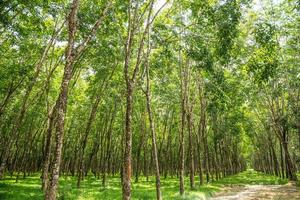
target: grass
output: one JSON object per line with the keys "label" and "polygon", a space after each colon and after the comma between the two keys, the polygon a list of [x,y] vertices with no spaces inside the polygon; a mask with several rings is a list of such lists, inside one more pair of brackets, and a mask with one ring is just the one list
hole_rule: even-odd
{"label": "grass", "polygon": [[297,174],[298,181],[296,182],[296,186],[300,187],[300,173]]}
{"label": "grass", "polygon": [[257,172],[253,170],[247,170],[247,171],[234,175],[224,178],[218,181],[218,184],[229,185],[254,185],[272,185],[285,184],[289,181],[286,179],[282,179],[278,177],[272,175],[268,175],[260,172]]}
{"label": "grass", "polygon": [[[213,183],[207,184],[200,187],[198,185],[195,190],[190,190],[188,185],[189,181],[187,177],[185,182],[186,190],[184,197],[179,197],[179,182],[177,178],[172,178],[162,179],[161,184],[163,197],[165,200],[182,199],[188,200],[197,199],[205,199],[214,193],[221,190],[224,185],[234,185],[257,184],[283,184],[287,183],[287,180],[253,171],[249,170],[236,175],[227,177]],[[121,199],[121,192],[120,177],[109,177],[106,188],[101,187],[101,181],[91,176],[85,179],[82,183],[82,187],[79,189],[76,188],[76,177],[64,176],[60,178],[59,193],[59,199],[72,200],[88,200],[101,199],[110,200]],[[43,199],[43,193],[41,192],[39,174],[23,179],[20,179],[18,183],[15,182],[15,177],[5,179],[0,181],[0,200],[16,200],[20,199],[25,200],[38,200]],[[142,200],[151,199],[155,199],[155,178],[151,176],[148,183],[143,176],[141,178],[139,183],[132,183],[132,199],[138,199]]]}

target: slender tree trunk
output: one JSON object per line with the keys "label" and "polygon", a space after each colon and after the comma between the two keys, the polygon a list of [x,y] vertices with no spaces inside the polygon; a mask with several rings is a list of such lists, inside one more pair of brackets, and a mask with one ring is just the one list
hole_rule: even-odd
{"label": "slender tree trunk", "polygon": [[180,195],[183,195],[184,193],[184,179],[185,173],[184,175],[185,169],[184,170],[185,164],[185,141],[184,141],[186,117],[186,107],[187,85],[187,80],[186,69],[182,69],[184,68],[182,66],[181,83],[181,128],[179,138],[179,142],[180,148],[179,146],[180,151],[179,164],[179,168],[180,188]]}
{"label": "slender tree trunk", "polygon": [[205,132],[203,136],[204,138],[203,137],[204,145],[204,152],[205,160],[204,158],[205,164],[204,163],[205,167],[206,181],[208,183],[210,180],[210,172],[209,165],[210,161],[209,156],[209,151],[207,141],[207,135]]}
{"label": "slender tree trunk", "polygon": [[47,188],[46,192],[45,199],[49,200],[56,199],[56,193],[58,182],[60,167],[62,152],[64,129],[65,113],[66,115],[67,104],[69,85],[71,80],[74,73],[73,66],[76,60],[78,60],[95,34],[97,30],[101,24],[111,3],[104,9],[103,14],[95,23],[88,36],[75,48],[75,36],[77,29],[77,14],[79,6],[79,0],[73,0],[68,18],[68,44],[66,50],[65,57],[66,61],[60,91],[58,98],[56,102],[57,117],[56,130],[56,143],[55,152],[52,170],[52,177],[50,183]]}
{"label": "slender tree trunk", "polygon": [[144,145],[145,138],[146,132],[145,134],[146,130],[145,129],[146,127],[144,113],[142,113],[141,118],[141,131],[140,142],[138,146],[137,153],[136,167],[135,174],[136,172],[135,177],[135,181],[136,183],[140,180],[139,179],[141,164],[141,155],[142,149]]}
{"label": "slender tree trunk", "polygon": [[165,163],[166,167],[165,168],[164,177],[166,180],[168,173],[169,175],[173,173],[172,170],[172,152],[171,150],[172,146],[171,148],[172,138],[172,123],[173,117],[173,113],[172,111],[170,125],[168,132],[167,140],[167,144],[165,156],[166,156],[165,159],[166,157]]}
{"label": "slender tree trunk", "polygon": [[[47,79],[45,84],[46,98],[47,114],[48,126],[46,132],[46,141],[44,142],[43,149],[43,153],[42,174],[41,179],[42,177],[42,189],[45,193],[47,187],[48,181],[48,177],[50,161],[51,153],[52,135],[53,129],[54,123],[55,125],[56,107],[55,109],[56,104],[50,109],[49,97],[50,83],[51,77],[57,67],[59,63],[59,61],[58,61],[53,68],[52,68],[47,76]],[[54,52],[54,47],[53,50]]]}
{"label": "slender tree trunk", "polygon": [[284,178],[285,170],[284,156],[283,153],[282,144],[283,143],[279,142],[280,148],[280,157],[281,171],[281,178]]}
{"label": "slender tree trunk", "polygon": [[198,84],[199,95],[200,107],[200,113],[199,122],[197,138],[197,144],[198,156],[199,162],[198,160],[199,174],[199,179],[200,185],[203,185],[204,181],[203,179],[203,175],[201,155],[201,142],[203,138],[202,133],[203,133],[204,125],[203,121],[205,113],[203,101],[204,101],[203,94],[203,90],[201,86],[200,80]]}
{"label": "slender tree trunk", "polygon": [[54,107],[53,109],[49,115],[48,116],[48,127],[46,135],[46,140],[44,152],[43,168],[42,173],[42,189],[45,193],[48,183],[48,176],[50,161],[51,145],[52,131],[54,123],[54,119],[55,113],[52,112],[56,109]]}
{"label": "slender tree trunk", "polygon": [[269,140],[271,151],[272,156],[273,160],[273,169],[276,176],[279,176],[280,172],[279,174],[279,166],[276,154],[274,147],[274,143],[273,143],[271,138],[270,135],[270,131],[269,133]]}
{"label": "slender tree trunk", "polygon": [[204,163],[206,178],[206,182],[209,182],[210,178],[209,163],[210,162],[209,157],[209,151],[207,141],[206,124],[206,114],[205,110],[206,108],[204,96],[203,91],[201,93],[201,100],[200,98],[201,107],[200,124],[202,133],[201,134],[202,138],[201,138],[203,142],[204,152]]}
{"label": "slender tree trunk", "polygon": [[294,167],[291,157],[288,150],[288,144],[285,140],[285,142],[283,142],[283,148],[286,160],[287,172],[289,176],[288,177],[289,179],[293,181],[297,181],[298,179],[297,180],[296,169]]}
{"label": "slender tree trunk", "polygon": [[125,129],[123,139],[124,148],[123,149],[123,159],[121,175],[122,181],[122,200],[131,200],[131,175],[132,171],[131,167],[132,163],[131,164],[132,142],[132,132],[131,128],[132,114],[132,107],[133,99],[132,101],[133,91],[133,83],[130,77],[129,71],[131,56],[131,48],[133,40],[133,31],[131,15],[131,2],[129,2],[128,13],[128,26],[127,39],[125,47],[125,53],[124,72],[124,76],[126,83],[126,100],[125,123]]}
{"label": "slender tree trunk", "polygon": [[124,142],[125,144],[123,161],[122,180],[122,194],[123,200],[129,200],[131,197],[131,182],[130,182],[132,170],[132,165],[131,161],[132,153],[132,129],[131,125],[132,121],[133,99],[133,93],[134,87],[140,67],[141,63],[142,56],[144,48],[144,41],[147,35],[150,26],[154,18],[151,21],[151,16],[154,3],[154,0],[150,1],[148,16],[146,21],[146,25],[142,33],[140,41],[138,46],[137,56],[135,64],[131,74],[130,66],[130,62],[132,54],[131,49],[135,34],[134,35],[135,29],[135,24],[138,10],[138,6],[136,5],[134,13],[133,20],[131,14],[131,1],[129,2],[128,13],[128,27],[127,38],[125,46],[124,76],[126,84],[126,104],[125,125]]}
{"label": "slender tree trunk", "polygon": [[216,176],[216,180],[219,180],[220,176],[219,163],[218,151],[218,147],[216,139],[215,138],[214,145],[215,160],[215,167],[216,173],[215,171]]}
{"label": "slender tree trunk", "polygon": [[148,154],[146,153],[148,153],[148,149],[147,140],[146,141],[144,144],[143,149],[144,147],[143,152],[143,158],[144,156],[143,160],[144,158],[143,163],[143,174],[146,178],[146,179],[148,183],[148,162],[147,158]]}
{"label": "slender tree trunk", "polygon": [[95,101],[92,107],[89,118],[86,125],[85,131],[82,142],[80,146],[81,146],[79,154],[80,154],[79,159],[79,166],[77,183],[77,187],[79,188],[84,175],[84,159],[85,149],[87,144],[88,138],[88,136],[92,127],[92,124],[96,115],[96,113],[101,97],[100,92],[97,96]]}
{"label": "slender tree trunk", "polygon": [[192,190],[195,189],[194,170],[195,172],[194,165],[194,151],[193,142],[192,125],[192,109],[188,101],[187,104],[187,108],[188,112],[187,117],[187,124],[189,139],[189,161],[190,173],[189,171],[190,177],[190,186]]}
{"label": "slender tree trunk", "polygon": [[150,86],[149,63],[149,59],[150,47],[148,47],[148,56],[145,66],[146,64],[146,86],[147,84],[146,94],[147,108],[150,126],[150,129],[152,137],[153,156],[154,158],[155,167],[156,185],[156,194],[157,200],[161,200],[162,199],[160,185],[160,178],[159,165],[157,149],[156,140],[156,134],[154,124],[153,116],[151,108],[151,95]]}
{"label": "slender tree trunk", "polygon": [[108,174],[110,169],[109,166],[110,168],[111,153],[111,149],[112,131],[115,118],[115,116],[117,105],[117,100],[115,100],[114,111],[113,109],[112,114],[107,132],[106,155],[104,164],[103,169],[103,173],[104,179],[103,177],[103,182],[102,186],[105,187],[106,185],[106,174]]}
{"label": "slender tree trunk", "polygon": [[131,165],[132,139],[132,132],[131,128],[132,114],[132,99],[133,91],[131,83],[127,83],[126,107],[125,128],[125,138],[124,136],[125,142],[124,156],[123,165],[123,172],[122,174],[123,178],[122,182],[123,200],[130,200],[131,196],[131,177],[132,169]]}
{"label": "slender tree trunk", "polygon": [[45,198],[47,200],[56,200],[58,182],[59,176],[62,151],[63,142],[65,117],[67,106],[69,84],[72,77],[72,69],[74,62],[74,48],[77,18],[77,13],[79,6],[79,0],[73,0],[71,11],[68,18],[68,29],[69,33],[68,44],[66,51],[66,62],[62,81],[59,96],[57,100],[57,112],[56,135],[56,142],[54,159],[52,169],[52,176],[49,184],[46,191]]}

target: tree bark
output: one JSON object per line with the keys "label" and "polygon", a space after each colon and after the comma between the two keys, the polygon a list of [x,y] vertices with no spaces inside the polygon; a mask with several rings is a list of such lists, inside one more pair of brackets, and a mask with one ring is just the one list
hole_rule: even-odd
{"label": "tree bark", "polygon": [[135,84],[140,67],[141,63],[142,56],[144,48],[144,41],[147,35],[150,26],[154,19],[154,17],[151,21],[151,17],[154,1],[154,0],[150,1],[149,11],[147,18],[145,27],[142,33],[140,41],[138,47],[137,56],[134,68],[130,74],[130,62],[132,54],[131,50],[133,41],[135,36],[136,22],[138,10],[138,5],[135,6],[133,20],[131,14],[131,1],[129,1],[128,12],[128,27],[127,38],[125,46],[124,76],[126,84],[126,105],[125,124],[124,141],[125,145],[123,159],[122,182],[122,194],[123,200],[129,200],[131,197],[131,184],[132,162],[131,164],[132,156],[132,123],[133,97],[133,93]]}
{"label": "tree bark", "polygon": [[141,134],[140,138],[140,142],[138,146],[137,152],[136,167],[135,174],[136,172],[135,177],[135,181],[136,183],[140,180],[139,179],[141,164],[141,154],[142,148],[144,145],[145,141],[146,129],[145,131],[146,127],[146,124],[144,115],[144,111],[141,115],[141,128],[140,130]]}
{"label": "tree bark", "polygon": [[122,182],[123,200],[130,200],[131,196],[131,175],[132,171],[131,166],[132,138],[132,132],[131,128],[132,114],[132,96],[133,92],[131,83],[127,83],[126,107],[125,130],[125,146],[124,153],[123,168],[123,172],[122,174],[123,178]]}
{"label": "tree bark", "polygon": [[72,77],[72,73],[74,61],[74,51],[75,35],[77,27],[77,13],[79,6],[79,0],[73,0],[73,1],[70,13],[68,17],[68,34],[69,36],[68,41],[68,45],[66,51],[66,62],[64,70],[64,73],[60,89],[60,93],[57,102],[57,112],[56,135],[56,143],[55,152],[52,170],[52,176],[49,184],[46,191],[45,198],[47,200],[56,200],[56,195],[58,183],[62,151],[63,142],[65,117],[67,106],[69,84]]}
{"label": "tree bark", "polygon": [[[157,149],[156,138],[156,134],[154,124],[153,116],[151,108],[151,95],[150,86],[149,63],[149,59],[150,47],[148,47],[148,57],[145,65],[146,67],[146,94],[147,108],[150,126],[150,129],[152,137],[153,156],[154,158],[155,167],[156,185],[156,194],[157,200],[161,200],[162,199],[160,185],[160,178],[159,165]],[[150,39],[150,38],[151,37],[147,38]]]}
{"label": "tree bark", "polygon": [[52,131],[54,124],[55,116],[56,114],[52,112],[56,110],[55,109],[54,107],[51,112],[48,116],[48,128],[46,134],[46,140],[44,152],[43,168],[42,173],[42,189],[45,193],[48,183],[48,176],[50,161],[51,146],[52,142],[51,140],[52,136]]}
{"label": "tree bark", "polygon": [[185,169],[184,170],[185,164],[185,143],[184,139],[186,122],[186,108],[187,88],[187,71],[186,66],[182,66],[181,71],[181,127],[179,139],[180,150],[179,167],[180,188],[180,195],[183,195],[184,193],[184,179],[185,173],[184,175]]}
{"label": "tree bark", "polygon": [[187,123],[189,147],[189,164],[190,172],[189,170],[190,180],[190,187],[192,190],[195,189],[195,180],[194,175],[195,171],[194,162],[194,145],[193,141],[192,124],[192,115],[193,105],[189,105],[191,104],[189,98],[187,98],[187,107],[186,105],[187,112]]}

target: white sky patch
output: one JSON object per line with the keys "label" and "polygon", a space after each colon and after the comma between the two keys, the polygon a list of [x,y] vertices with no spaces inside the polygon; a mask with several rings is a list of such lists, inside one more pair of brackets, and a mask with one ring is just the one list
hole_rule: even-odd
{"label": "white sky patch", "polygon": [[264,10],[264,8],[267,2],[269,5],[270,3],[274,5],[274,6],[279,4],[283,2],[283,0],[265,0],[267,1],[261,0],[254,0],[253,3],[253,9],[256,11],[260,11]]}
{"label": "white sky patch", "polygon": [[56,47],[63,47],[67,45],[67,41],[57,41],[55,44]]}
{"label": "white sky patch", "polygon": [[[155,1],[153,9],[154,9],[154,13],[155,13],[168,1],[166,0],[159,0]],[[166,4],[168,5],[165,5],[163,9],[162,10],[162,11],[165,10],[165,9],[170,7],[171,5],[171,1],[170,1]]]}

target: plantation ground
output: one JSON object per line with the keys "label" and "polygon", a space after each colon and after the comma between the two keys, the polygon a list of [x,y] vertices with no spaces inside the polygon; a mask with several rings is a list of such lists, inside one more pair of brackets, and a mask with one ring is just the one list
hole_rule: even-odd
{"label": "plantation ground", "polygon": [[[178,190],[179,186],[179,182],[176,177],[164,179],[162,179],[162,189],[163,199],[206,199],[216,193],[217,197],[222,200],[235,198],[231,198],[239,195],[239,193],[247,191],[248,188],[256,188],[254,187],[269,188],[265,185],[273,185],[273,188],[280,187],[280,191],[287,191],[290,189],[294,189],[300,192],[300,187],[286,185],[287,181],[274,176],[267,175],[250,170],[239,174],[222,179],[216,182],[199,187],[192,191],[188,189],[189,182],[187,177],[185,182],[187,191],[184,198],[180,198]],[[121,192],[120,177],[109,177],[106,188],[101,187],[101,178],[100,180],[90,176],[84,180],[80,189],[76,189],[76,177],[64,176],[60,179],[59,193],[60,199],[72,200],[115,199],[121,199]],[[43,199],[43,194],[40,188],[40,183],[39,174],[21,179],[16,184],[15,177],[8,177],[5,179],[0,181],[0,200],[14,200],[25,199],[36,200]],[[155,199],[155,181],[154,176],[150,178],[148,183],[144,177],[143,177],[139,183],[133,183],[132,192],[132,199]],[[299,192],[291,195],[290,197],[298,198]],[[261,191],[266,193],[266,191],[261,190]]]}
{"label": "plantation ground", "polygon": [[211,200],[299,200],[300,198],[300,189],[296,186],[292,184],[286,184],[284,185],[251,185],[237,186],[233,186],[229,187],[221,192],[217,193],[214,198],[210,199]]}

